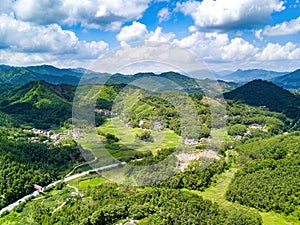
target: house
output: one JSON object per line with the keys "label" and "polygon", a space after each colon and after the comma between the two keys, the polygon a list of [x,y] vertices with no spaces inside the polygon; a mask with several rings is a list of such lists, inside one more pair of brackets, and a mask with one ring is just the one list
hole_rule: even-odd
{"label": "house", "polygon": [[34,187],[37,191],[42,192],[43,191],[43,187],[39,186],[41,185],[34,184]]}
{"label": "house", "polygon": [[260,124],[251,124],[249,127],[249,128],[254,129],[261,129],[264,127]]}
{"label": "house", "polygon": [[238,135],[235,137],[235,140],[241,140],[242,138],[242,136]]}
{"label": "house", "polygon": [[198,143],[198,141],[194,139],[190,139],[186,138],[184,141],[184,144],[187,145],[197,145]]}

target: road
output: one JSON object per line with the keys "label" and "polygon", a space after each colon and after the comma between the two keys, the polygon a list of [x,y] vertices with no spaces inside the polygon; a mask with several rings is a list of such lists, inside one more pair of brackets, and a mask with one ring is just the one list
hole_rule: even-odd
{"label": "road", "polygon": [[[110,165],[100,167],[80,173],[70,176],[66,176],[64,179],[56,181],[44,187],[43,190],[45,190],[55,186],[56,185],[61,182],[67,182],[80,177],[87,175],[92,172],[96,172],[100,170],[106,170],[111,169],[117,167],[121,165],[125,165],[126,164],[125,162],[121,162],[121,163],[110,164]],[[0,215],[6,211],[10,211],[17,206],[23,202],[26,202],[29,198],[34,197],[40,194],[38,191],[34,191],[34,192],[25,196],[11,204],[0,210]]]}

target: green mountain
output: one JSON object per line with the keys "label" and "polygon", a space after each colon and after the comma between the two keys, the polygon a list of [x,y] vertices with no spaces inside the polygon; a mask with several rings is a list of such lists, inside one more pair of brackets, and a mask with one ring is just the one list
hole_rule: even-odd
{"label": "green mountain", "polygon": [[38,128],[43,128],[45,129],[50,127],[53,125],[59,125],[63,121],[71,117],[72,107],[70,101],[72,101],[75,87],[68,85],[54,85],[47,83],[43,81],[34,81],[29,83],[14,91],[5,92],[4,94],[0,95],[0,110],[5,113],[12,116],[18,120],[22,124],[30,124]]}
{"label": "green mountain", "polygon": [[66,69],[62,68],[62,69],[54,67],[55,66],[47,65],[42,65],[40,66],[30,66],[25,69],[27,69],[38,74],[49,75],[53,75],[61,77],[66,76],[68,76],[81,77],[84,71],[77,70],[77,71],[73,69]]}
{"label": "green mountain", "polygon": [[295,71],[285,75],[278,77],[275,78],[270,81],[274,82],[277,85],[287,89],[295,90],[299,90],[300,88],[300,69],[299,69]]}
{"label": "green mountain", "polygon": [[224,94],[224,98],[228,99],[242,102],[252,106],[257,106],[266,107],[273,111],[280,112],[291,118],[295,119],[300,117],[300,98],[294,95],[288,91],[270,82],[261,80],[254,80],[230,92]]}
{"label": "green mountain", "polygon": [[118,84],[123,84],[137,86],[146,89],[150,89],[153,91],[178,90],[183,90],[187,92],[201,92],[206,94],[215,95],[221,92],[232,90],[237,87],[237,84],[230,82],[220,81],[216,81],[208,79],[200,80],[196,79],[174,72],[166,72],[161,74],[147,73],[139,73],[132,75],[128,75],[118,74],[102,76],[97,76],[83,80],[82,82],[88,84],[105,84],[109,85]]}
{"label": "green mountain", "polygon": [[19,85],[23,85],[31,81],[41,80],[45,80],[47,82],[55,84],[59,84],[64,83],[76,85],[79,81],[82,74],[73,72],[70,70],[59,69],[54,67],[49,66],[33,67],[18,67],[0,66],[0,83],[5,83]]}

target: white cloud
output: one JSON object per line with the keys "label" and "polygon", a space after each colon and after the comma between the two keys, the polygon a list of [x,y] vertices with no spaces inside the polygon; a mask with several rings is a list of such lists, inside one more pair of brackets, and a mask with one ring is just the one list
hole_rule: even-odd
{"label": "white cloud", "polygon": [[284,22],[276,25],[274,26],[267,26],[263,29],[258,30],[256,33],[256,37],[261,38],[261,36],[278,36],[295,34],[299,32],[300,32],[300,15],[299,17],[288,22]]}
{"label": "white cloud", "polygon": [[246,41],[241,38],[236,38],[232,39],[229,45],[224,46],[223,50],[224,50],[222,57],[225,60],[229,60],[233,61],[237,60],[237,61],[246,59],[250,59],[257,53],[259,49],[253,46],[253,45]]}
{"label": "white cloud", "polygon": [[171,33],[164,33],[163,34],[162,29],[161,27],[157,27],[155,31],[153,32],[152,30],[148,36],[148,40],[150,41],[167,42],[168,42],[174,38],[175,38],[175,34],[170,32]]}
{"label": "white cloud", "polygon": [[265,24],[268,20],[272,12],[277,12],[281,11],[285,9],[283,1],[277,0],[259,0],[261,1],[253,0],[203,0],[202,2],[189,0],[189,1],[180,4],[179,2],[177,5],[177,10],[181,11],[186,15],[190,15],[194,19],[195,25],[201,28],[212,29],[218,29],[223,30],[250,27],[254,25],[261,24]]}
{"label": "white cloud", "polygon": [[300,59],[300,49],[297,45],[290,42],[289,42],[284,45],[281,45],[277,43],[268,43],[268,44],[261,52],[256,55],[256,58],[259,60],[293,60]]}
{"label": "white cloud", "polygon": [[79,24],[82,26],[90,28],[101,28],[111,30],[118,30],[123,22],[139,19],[148,7],[150,0],[129,0],[131,1],[123,0],[76,0],[78,1],[68,0],[63,1],[61,0],[16,0],[13,7],[16,17],[22,20],[31,22],[42,25],[56,23],[62,25],[75,25]]}
{"label": "white cloud", "polygon": [[148,31],[146,25],[143,24],[138,22],[133,22],[132,25],[123,27],[120,32],[116,37],[118,41],[122,42],[135,41],[142,40],[148,35]]}
{"label": "white cloud", "polygon": [[164,42],[156,42],[146,41],[133,44],[124,45],[123,47],[116,50],[102,57],[91,66],[90,69],[101,72],[107,72],[112,74],[120,72],[121,73],[136,73],[141,71],[146,72],[152,71],[155,72],[178,71],[182,71],[187,72],[204,69],[206,68],[206,65],[201,62],[196,55],[187,50],[172,44]]}
{"label": "white cloud", "polygon": [[254,47],[253,45],[246,41],[241,38],[235,38],[230,40],[227,34],[219,34],[215,32],[213,33],[205,33],[195,32],[189,36],[184,38],[180,40],[174,40],[174,44],[176,44],[184,48],[188,48],[195,52],[198,56],[205,60],[212,61],[230,61],[251,59],[258,51],[258,48]]}
{"label": "white cloud", "polygon": [[49,59],[54,60],[80,59],[84,60],[89,59],[95,59],[108,50],[108,44],[102,41],[97,42],[93,41],[92,42],[82,41],[78,39],[74,32],[62,29],[58,24],[53,24],[45,26],[36,25],[28,22],[24,22],[16,19],[11,15],[2,14],[0,17],[0,47],[2,50],[2,61],[4,57],[9,57],[17,62],[9,61],[13,66],[23,58],[25,64],[31,60],[34,62],[45,60],[44,62],[48,62]]}
{"label": "white cloud", "polygon": [[170,17],[170,13],[168,8],[162,8],[158,13],[159,23],[160,23],[169,19]]}
{"label": "white cloud", "polygon": [[123,27],[120,32],[116,37],[118,41],[120,41],[123,46],[126,42],[140,41],[142,40],[155,41],[164,42],[168,42],[175,37],[175,34],[171,33],[163,33],[161,27],[157,27],[155,31],[148,31],[146,25],[143,24],[138,22],[133,22],[131,25]]}

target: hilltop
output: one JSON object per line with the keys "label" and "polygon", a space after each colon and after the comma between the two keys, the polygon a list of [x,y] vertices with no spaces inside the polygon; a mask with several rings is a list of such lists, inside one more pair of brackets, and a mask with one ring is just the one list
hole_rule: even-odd
{"label": "hilltop", "polygon": [[245,103],[252,106],[256,106],[267,107],[272,111],[281,112],[287,116],[291,118],[295,119],[300,117],[299,106],[300,108],[300,98],[294,95],[288,91],[270,82],[261,80],[254,80],[230,92],[224,93],[224,98]]}

